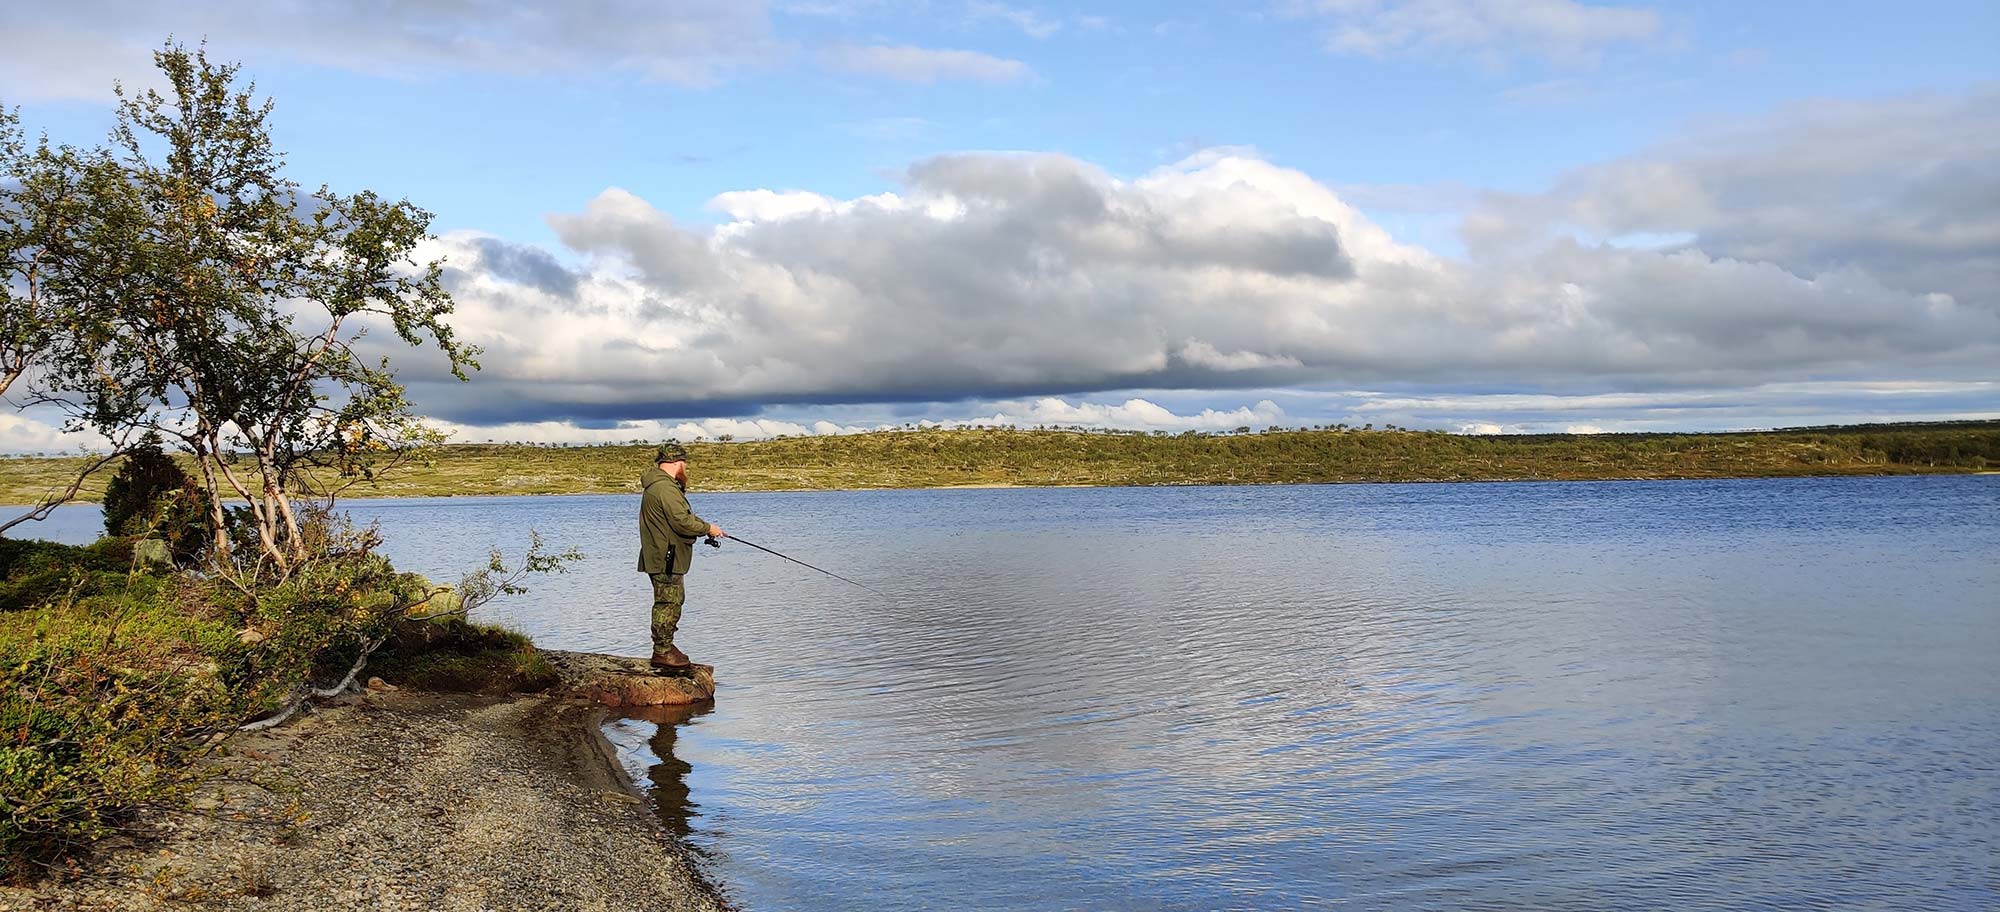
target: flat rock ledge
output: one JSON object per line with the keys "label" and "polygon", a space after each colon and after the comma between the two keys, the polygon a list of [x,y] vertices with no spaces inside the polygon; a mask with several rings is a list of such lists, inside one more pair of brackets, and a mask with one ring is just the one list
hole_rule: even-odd
{"label": "flat rock ledge", "polygon": [[670,676],[655,673],[646,660],[600,654],[542,650],[561,680],[556,689],[561,694],[588,700],[610,708],[692,705],[712,701],[715,691],[713,666],[698,664],[690,666],[687,674]]}

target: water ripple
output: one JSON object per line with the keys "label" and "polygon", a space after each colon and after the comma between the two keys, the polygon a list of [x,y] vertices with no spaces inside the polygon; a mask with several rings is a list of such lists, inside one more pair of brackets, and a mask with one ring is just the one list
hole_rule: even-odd
{"label": "water ripple", "polygon": [[[723,688],[712,712],[616,722],[607,729],[662,811],[748,909],[1804,909],[2000,909],[2000,551],[2000,477],[1702,482],[695,495],[698,509],[732,529],[893,593],[881,599],[740,548],[704,554],[690,582],[685,646],[718,666]],[[646,585],[630,568],[631,496],[369,503],[399,564],[447,579],[532,528],[592,555],[581,568],[491,612],[554,647],[644,653]]]}

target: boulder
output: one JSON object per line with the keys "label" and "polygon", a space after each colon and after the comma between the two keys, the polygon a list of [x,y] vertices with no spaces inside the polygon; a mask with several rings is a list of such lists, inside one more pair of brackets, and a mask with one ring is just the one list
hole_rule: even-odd
{"label": "boulder", "polygon": [[173,554],[167,542],[160,539],[147,538],[133,542],[133,566],[139,570],[170,570],[173,566]]}
{"label": "boulder", "polygon": [[541,650],[560,678],[556,690],[564,694],[593,701],[608,707],[683,706],[708,702],[713,699],[715,687],[712,666],[695,664],[685,674],[665,675],[655,673],[645,659],[587,653]]}

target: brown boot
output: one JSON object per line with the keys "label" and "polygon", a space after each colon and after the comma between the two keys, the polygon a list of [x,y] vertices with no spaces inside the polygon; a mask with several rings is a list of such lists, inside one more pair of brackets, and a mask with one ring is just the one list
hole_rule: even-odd
{"label": "brown boot", "polygon": [[665,651],[654,651],[650,663],[656,671],[681,672],[688,668],[691,664],[689,657],[676,646],[669,645]]}

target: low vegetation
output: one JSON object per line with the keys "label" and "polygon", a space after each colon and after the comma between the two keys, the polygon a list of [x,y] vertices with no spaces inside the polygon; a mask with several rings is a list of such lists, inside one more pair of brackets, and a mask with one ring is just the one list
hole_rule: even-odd
{"label": "low vegetation", "polygon": [[461,380],[477,368],[476,349],[455,342],[440,262],[418,260],[432,216],[419,206],[368,192],[309,191],[286,175],[266,122],[274,107],[226,65],[171,42],[155,54],[160,89],[118,90],[115,127],[106,145],[86,149],[30,140],[15,111],[0,105],[0,391],[13,409],[40,408],[110,444],[105,452],[75,460],[15,461],[27,510],[0,513],[0,534],[22,530],[83,491],[103,501],[106,538],[87,548],[0,538],[0,881],[30,876],[132,822],[140,808],[178,808],[229,731],[277,725],[315,700],[345,693],[384,646],[390,675],[485,693],[548,685],[549,666],[520,635],[467,623],[465,615],[496,594],[518,592],[523,574],[558,570],[578,555],[543,553],[538,539],[511,570],[497,555],[450,590],[396,570],[378,554],[375,530],[349,527],[333,509],[348,486],[375,479],[438,440],[418,419],[389,361],[357,347],[368,328],[430,351]]}
{"label": "low vegetation", "polygon": [[421,599],[429,584],[391,571],[386,562],[363,551],[328,554],[303,573],[250,599],[236,589],[187,574],[134,570],[131,539],[108,539],[88,548],[0,539],[0,663],[9,684],[0,697],[0,860],[8,875],[20,876],[115,830],[139,807],[174,805],[195,781],[193,760],[212,746],[213,737],[281,706],[307,686],[337,679],[354,657],[356,642]]}
{"label": "low vegetation", "polygon": [[[704,490],[775,490],[1023,485],[1027,486],[1529,480],[1581,480],[1973,472],[2000,468],[2000,420],[1927,424],[1873,425],[1736,433],[1471,436],[1400,430],[1315,429],[1217,435],[1150,435],[1014,429],[885,431],[868,434],[690,445],[695,482]],[[351,489],[353,494],[371,496],[609,493],[633,490],[652,445],[545,447],[502,444],[471,444],[440,447],[429,462]],[[25,500],[72,469],[72,461],[18,458],[0,461],[0,500]]]}
{"label": "low vegetation", "polygon": [[[176,809],[209,768],[197,762],[237,728],[280,720],[314,698],[346,690],[364,669],[395,683],[433,689],[496,694],[547,689],[554,671],[522,634],[466,621],[466,613],[501,593],[518,592],[524,574],[560,570],[575,554],[545,554],[535,538],[525,559],[511,568],[497,556],[450,588],[396,570],[376,552],[379,537],[323,511],[302,518],[302,556],[282,579],[245,580],[213,572],[203,511],[173,461],[142,447],[109,479],[104,538],[87,547],[0,538],[0,881],[29,877],[127,825],[142,808]],[[228,533],[240,541],[257,533],[240,523]]]}
{"label": "low vegetation", "polygon": [[[428,689],[495,694],[544,690],[554,682],[554,671],[522,634],[466,621],[466,596],[516,590],[520,569],[475,573],[457,588],[436,587],[422,576],[397,572],[377,553],[372,531],[348,529],[316,517],[308,523],[314,550],[286,581],[248,593],[219,580],[184,570],[140,568],[132,538],[107,538],[87,547],[0,539],[0,704],[0,881],[31,875],[125,825],[139,809],[176,807],[203,774],[197,760],[242,724],[296,707],[306,695],[340,685],[360,667],[393,683]],[[565,560],[531,554],[531,562]],[[379,646],[364,666],[356,660]]]}
{"label": "low vegetation", "polygon": [[400,625],[368,667],[389,682],[428,691],[495,695],[546,691],[557,683],[557,671],[524,634],[455,617],[431,622]]}

